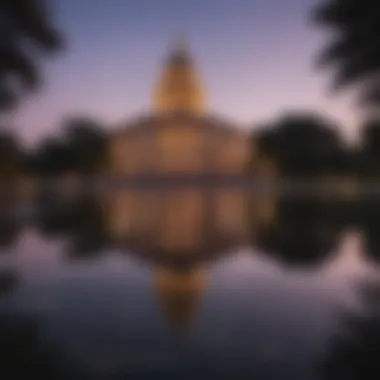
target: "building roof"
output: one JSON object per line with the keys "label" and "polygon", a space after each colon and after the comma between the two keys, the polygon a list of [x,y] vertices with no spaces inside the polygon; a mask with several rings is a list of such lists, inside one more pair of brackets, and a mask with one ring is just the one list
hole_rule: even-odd
{"label": "building roof", "polygon": [[143,134],[147,129],[160,128],[168,128],[185,126],[188,128],[192,128],[211,129],[221,133],[238,135],[240,134],[245,136],[246,132],[233,123],[221,117],[209,114],[200,116],[189,113],[179,112],[171,112],[173,113],[159,115],[151,114],[138,116],[124,123],[120,124],[118,129],[116,132],[116,136],[129,135],[142,132]]}

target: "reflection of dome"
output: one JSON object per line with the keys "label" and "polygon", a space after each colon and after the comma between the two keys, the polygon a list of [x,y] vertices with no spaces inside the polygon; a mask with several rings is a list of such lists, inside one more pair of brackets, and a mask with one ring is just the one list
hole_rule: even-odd
{"label": "reflection of dome", "polygon": [[175,331],[182,333],[186,331],[193,319],[198,307],[201,296],[204,290],[204,273],[198,268],[192,268],[185,271],[176,271],[160,267],[156,271],[155,277],[158,300],[168,322]]}

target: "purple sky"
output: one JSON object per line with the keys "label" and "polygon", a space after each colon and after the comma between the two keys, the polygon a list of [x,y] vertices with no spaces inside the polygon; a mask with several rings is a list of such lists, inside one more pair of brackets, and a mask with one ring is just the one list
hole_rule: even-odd
{"label": "purple sky", "polygon": [[151,92],[164,57],[172,43],[178,35],[186,35],[207,88],[210,111],[240,122],[243,128],[253,128],[264,121],[270,121],[286,110],[316,110],[337,121],[346,135],[353,135],[360,117],[348,95],[328,96],[328,86],[333,71],[317,72],[314,67],[315,58],[323,45],[331,37],[314,26],[310,25],[309,11],[317,1],[306,0],[55,0],[54,8],[57,23],[64,32],[68,43],[67,51],[52,60],[44,63],[45,86],[36,94],[27,99],[18,114],[12,116],[11,121],[26,141],[32,143],[48,134],[57,133],[62,117],[80,113],[94,117],[111,125],[149,109]]}

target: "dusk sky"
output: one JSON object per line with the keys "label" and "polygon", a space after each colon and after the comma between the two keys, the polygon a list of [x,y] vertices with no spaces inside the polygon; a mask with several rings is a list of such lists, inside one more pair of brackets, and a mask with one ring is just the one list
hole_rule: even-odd
{"label": "dusk sky", "polygon": [[347,93],[333,96],[328,95],[329,84],[333,74],[332,70],[320,71],[315,70],[315,57],[331,36],[310,23],[309,12],[318,1],[304,0],[55,0],[53,8],[56,22],[68,41],[66,51],[42,65],[45,83],[42,89],[23,103],[19,113],[11,117],[11,121],[26,141],[32,143],[44,136],[56,133],[61,119],[66,116],[79,114],[94,117],[112,126],[132,116],[149,110],[151,92],[157,78],[164,58],[173,42],[178,36],[185,35],[188,41],[207,89],[210,111],[241,123],[243,128],[253,128],[263,122],[273,120],[286,110],[312,110],[320,112],[341,124],[344,134],[352,137],[360,117]]}

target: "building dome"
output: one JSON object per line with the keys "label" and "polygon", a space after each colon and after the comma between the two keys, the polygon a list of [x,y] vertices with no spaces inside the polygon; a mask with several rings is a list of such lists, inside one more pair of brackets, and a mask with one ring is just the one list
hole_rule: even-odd
{"label": "building dome", "polygon": [[155,114],[169,113],[175,111],[180,111],[198,115],[205,113],[204,92],[199,80],[196,68],[187,48],[187,43],[183,40],[178,40],[174,46],[165,64],[157,86],[153,95],[153,106]]}

